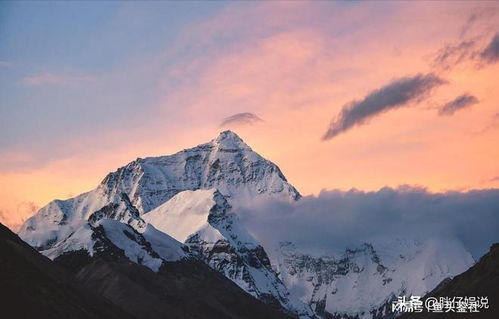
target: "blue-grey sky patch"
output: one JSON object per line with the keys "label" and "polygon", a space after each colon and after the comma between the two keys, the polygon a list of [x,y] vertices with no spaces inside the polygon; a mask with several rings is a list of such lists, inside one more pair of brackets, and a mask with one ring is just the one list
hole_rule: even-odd
{"label": "blue-grey sky patch", "polygon": [[462,109],[467,108],[473,105],[478,103],[479,101],[476,97],[470,94],[466,93],[465,93],[448,102],[439,109],[439,115],[444,116],[450,116],[454,114],[456,112]]}
{"label": "blue-grey sky patch", "polygon": [[389,110],[402,107],[407,105],[411,102],[417,102],[425,98],[430,92],[434,88],[445,83],[443,79],[432,73],[424,75],[420,74],[410,77],[405,77],[395,80],[379,89],[373,91],[361,100],[352,101],[344,106],[337,117],[332,120],[326,132],[323,137],[323,140],[328,140],[352,128],[366,123],[372,118]]}

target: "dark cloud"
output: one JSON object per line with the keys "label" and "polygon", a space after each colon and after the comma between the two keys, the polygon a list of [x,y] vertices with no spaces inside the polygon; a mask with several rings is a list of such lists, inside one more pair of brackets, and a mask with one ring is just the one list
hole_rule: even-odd
{"label": "dark cloud", "polygon": [[483,61],[487,63],[493,63],[498,61],[499,59],[499,32],[495,34],[495,35],[491,41],[485,49],[481,52],[480,56],[482,60]]}
{"label": "dark cloud", "polygon": [[256,238],[270,247],[280,241],[291,241],[302,246],[314,247],[320,250],[340,251],[348,247],[355,247],[366,242],[375,244],[398,239],[418,239],[445,238],[461,241],[476,259],[486,252],[492,243],[499,240],[499,189],[477,190],[466,192],[428,193],[425,189],[405,186],[397,189],[387,188],[372,192],[366,192],[354,190],[346,192],[340,191],[323,191],[317,196],[306,196],[295,203],[269,202],[253,203],[254,207],[241,210],[241,219]]}
{"label": "dark cloud", "polygon": [[499,176],[496,176],[494,177],[488,181],[493,182],[499,181]]}
{"label": "dark cloud", "polygon": [[224,118],[220,125],[220,127],[222,127],[230,125],[243,125],[250,124],[250,125],[254,124],[258,122],[262,122],[263,120],[255,114],[253,113],[245,112],[243,113],[238,113],[228,117]]}
{"label": "dark cloud", "polygon": [[435,87],[446,82],[435,74],[419,74],[411,77],[406,77],[398,79],[383,87],[368,94],[363,100],[357,101],[353,101],[345,105],[336,119],[332,120],[327,131],[323,136],[323,140],[328,140],[358,125],[364,124],[373,117],[391,109],[402,107],[410,102],[422,100]]}
{"label": "dark cloud", "polygon": [[438,51],[436,57],[432,60],[433,67],[444,70],[448,70],[460,63],[468,59],[472,58],[476,55],[475,46],[475,40],[465,40],[467,41],[462,41],[456,44],[449,44],[445,46]]}
{"label": "dark cloud", "polygon": [[464,108],[470,107],[470,106],[479,102],[477,98],[474,96],[470,94],[464,94],[457,97],[453,100],[447,103],[441,107],[439,111],[439,115],[444,116],[450,116],[454,114],[455,112]]}

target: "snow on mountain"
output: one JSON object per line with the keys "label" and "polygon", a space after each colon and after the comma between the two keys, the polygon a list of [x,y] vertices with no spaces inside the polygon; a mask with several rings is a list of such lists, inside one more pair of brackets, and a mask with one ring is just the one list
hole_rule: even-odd
{"label": "snow on mountain", "polygon": [[184,245],[167,235],[157,230],[152,225],[147,225],[143,228],[141,233],[132,227],[119,221],[105,218],[93,224],[85,223],[73,233],[47,250],[40,251],[52,260],[66,253],[84,250],[91,256],[100,253],[108,254],[110,246],[121,250],[126,257],[133,262],[143,265],[157,272],[164,262],[172,262],[180,260],[188,256],[183,249]]}
{"label": "snow on mountain", "polygon": [[39,210],[38,213],[29,218],[22,226],[19,232],[19,236],[30,245],[40,250],[44,250],[49,248],[54,244],[66,238],[78,228],[85,224],[86,220],[83,216],[90,212],[92,213],[100,209],[108,203],[101,191],[100,187],[95,190],[67,200],[55,200]]}
{"label": "snow on mountain", "polygon": [[300,197],[298,191],[288,183],[281,171],[276,165],[257,154],[236,135],[230,131],[224,131],[215,139],[207,143],[168,156],[154,157],[139,159],[127,165],[108,175],[102,183],[110,196],[124,192],[129,196],[133,204],[142,213],[148,212],[165,202],[181,191],[215,188],[233,203],[253,200],[259,197],[266,197],[281,198],[285,200],[294,200]]}
{"label": "snow on mountain", "polygon": [[150,211],[164,203],[181,191],[217,188],[234,206],[260,198],[278,198],[289,201],[297,200],[301,194],[289,183],[276,165],[257,154],[234,133],[230,131],[224,131],[215,139],[207,143],[167,156],[138,159],[108,175],[96,189],[67,200],[56,200],[41,209],[39,213],[30,218],[21,228],[19,233],[20,237],[31,245],[40,249],[47,249],[79,228],[92,214],[108,205],[107,210],[114,210],[113,215],[127,220],[136,213],[130,211],[130,207],[135,207],[140,215]]}
{"label": "snow on mountain", "polygon": [[224,196],[216,189],[208,190],[184,191],[176,195],[167,202],[148,213],[144,214],[142,218],[151,225],[179,240],[184,240],[192,254],[206,262],[209,266],[225,275],[250,294],[269,303],[278,305],[297,313],[310,317],[312,313],[306,305],[297,300],[290,299],[286,288],[271,267],[269,259],[263,247],[240,225],[237,214]]}
{"label": "snow on mountain", "polygon": [[384,315],[392,299],[404,295],[417,295],[422,296],[433,289],[444,279],[459,274],[475,263],[472,257],[457,240],[449,238],[440,238],[421,241],[395,239],[390,242],[374,244],[366,243],[356,248],[346,249],[344,253],[336,255],[315,255],[302,250],[289,242],[281,243],[277,249],[271,251],[270,256],[273,265],[279,273],[282,280],[292,296],[311,306],[319,314],[330,313],[370,318],[374,315],[380,316]]}
{"label": "snow on mountain", "polygon": [[179,241],[183,242],[191,235],[207,224],[210,211],[216,204],[215,194],[221,196],[219,192],[215,189],[208,190],[184,191],[179,193],[165,203],[142,216],[143,220],[150,224],[154,225],[158,229],[168,234]]}

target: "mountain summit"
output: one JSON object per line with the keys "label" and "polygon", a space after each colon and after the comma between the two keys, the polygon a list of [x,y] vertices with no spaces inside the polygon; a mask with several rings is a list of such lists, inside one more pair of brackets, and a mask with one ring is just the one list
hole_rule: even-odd
{"label": "mountain summit", "polygon": [[66,235],[75,231],[96,212],[100,211],[110,217],[126,222],[152,210],[164,203],[180,192],[187,190],[209,189],[216,188],[234,206],[260,198],[275,198],[288,201],[297,200],[301,195],[286,179],[278,167],[255,152],[238,136],[231,131],[224,131],[215,139],[209,142],[171,155],[138,159],[108,174],[96,189],[67,200],[56,200],[41,209],[39,213],[28,219],[18,234],[31,245],[43,250],[50,248]]}
{"label": "mountain summit", "polygon": [[235,133],[229,130],[228,130],[221,132],[217,138],[211,142],[217,145],[222,149],[226,150],[227,151],[234,151],[246,149],[247,150],[251,150],[249,146]]}

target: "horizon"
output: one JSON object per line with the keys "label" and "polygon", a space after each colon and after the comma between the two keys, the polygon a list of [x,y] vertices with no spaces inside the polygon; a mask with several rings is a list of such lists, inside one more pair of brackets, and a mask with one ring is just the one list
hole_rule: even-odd
{"label": "horizon", "polygon": [[0,136],[0,221],[15,230],[23,220],[54,199],[66,199],[95,188],[108,173],[138,157],[167,155],[212,140],[219,132],[229,129],[237,134],[257,153],[276,164],[303,196],[318,196],[322,190],[358,190],[366,192],[409,185],[434,194],[499,188],[499,117],[497,79],[499,68],[499,3],[479,2],[398,3],[390,2],[282,2],[268,3],[194,2],[135,3],[131,2],[75,3],[51,2],[1,3],[0,84],[2,126]]}

